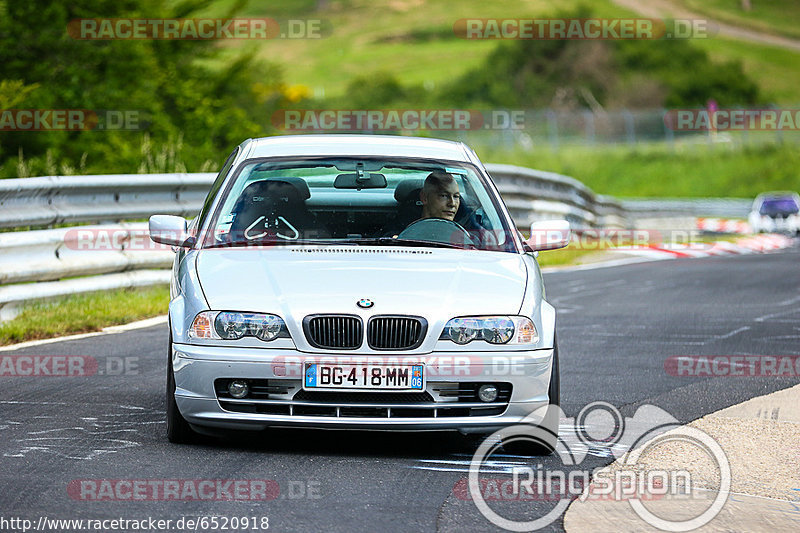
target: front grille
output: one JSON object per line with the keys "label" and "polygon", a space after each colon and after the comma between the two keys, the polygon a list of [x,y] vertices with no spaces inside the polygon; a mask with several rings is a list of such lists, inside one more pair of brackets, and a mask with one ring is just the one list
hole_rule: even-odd
{"label": "front grille", "polygon": [[510,383],[492,383],[499,388],[498,398],[492,403],[481,402],[477,396],[477,388],[485,382],[430,382],[428,391],[420,392],[311,391],[300,389],[300,380],[262,379],[248,380],[251,392],[246,398],[232,399],[226,389],[230,379],[218,379],[215,383],[216,394],[220,405],[225,411],[293,417],[360,418],[429,418],[494,416],[502,414],[508,407],[512,390]]}
{"label": "front grille", "polygon": [[313,315],[306,317],[303,321],[303,325],[306,336],[311,345],[318,348],[343,350],[344,349],[354,349],[361,346],[363,337],[363,324],[361,318],[357,316],[347,315]]}
{"label": "front grille", "polygon": [[427,327],[427,323],[422,317],[398,316],[377,316],[370,319],[367,326],[367,341],[370,348],[378,350],[400,350],[417,348],[423,341]]}
{"label": "front grille", "polygon": [[358,403],[369,403],[373,404],[390,403],[425,403],[434,401],[432,397],[428,392],[406,393],[376,392],[360,392],[316,391],[300,390],[293,397],[293,401],[303,401],[319,403],[345,404]]}

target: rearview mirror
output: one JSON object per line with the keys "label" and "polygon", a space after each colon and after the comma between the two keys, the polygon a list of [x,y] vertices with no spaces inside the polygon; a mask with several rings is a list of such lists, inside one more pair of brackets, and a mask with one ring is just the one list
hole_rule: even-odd
{"label": "rearview mirror", "polygon": [[531,226],[531,237],[525,242],[531,250],[536,251],[552,250],[566,247],[570,241],[571,233],[569,221],[564,220],[548,220],[535,222]]}
{"label": "rearview mirror", "polygon": [[358,189],[356,190],[366,189],[385,188],[388,182],[383,174],[364,172],[340,174],[335,178],[334,184],[334,188],[339,189]]}
{"label": "rearview mirror", "polygon": [[149,231],[150,237],[154,242],[173,246],[186,247],[190,247],[192,243],[187,243],[189,236],[187,230],[188,225],[187,220],[181,217],[170,215],[152,215],[149,220]]}

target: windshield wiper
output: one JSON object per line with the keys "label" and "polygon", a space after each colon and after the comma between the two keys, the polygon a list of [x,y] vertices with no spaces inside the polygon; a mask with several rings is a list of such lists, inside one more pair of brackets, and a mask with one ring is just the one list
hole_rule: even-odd
{"label": "windshield wiper", "polygon": [[328,246],[346,244],[385,246],[413,246],[458,249],[475,248],[474,245],[461,246],[456,244],[434,241],[385,237],[376,238],[325,239],[288,240],[266,239],[257,239],[246,241],[220,242],[204,246],[204,249],[229,248],[254,246],[259,247],[263,246],[322,245]]}
{"label": "windshield wiper", "polygon": [[251,240],[240,240],[229,242],[220,242],[204,246],[204,249],[226,248],[245,247],[251,246],[256,247],[304,245],[306,244],[321,245],[337,244],[338,241],[306,239],[307,240],[299,239],[295,240],[283,239],[255,239]]}
{"label": "windshield wiper", "polygon": [[445,248],[464,249],[464,246],[460,246],[455,244],[436,241],[419,240],[387,237],[380,237],[376,238],[359,238],[338,240],[330,242],[337,244],[355,244],[366,245],[389,246],[397,245],[398,246],[415,246],[430,247]]}

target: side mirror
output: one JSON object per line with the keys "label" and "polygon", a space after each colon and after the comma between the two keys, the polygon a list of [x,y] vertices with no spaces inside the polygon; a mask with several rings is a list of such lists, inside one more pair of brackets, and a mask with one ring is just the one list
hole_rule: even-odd
{"label": "side mirror", "polygon": [[566,247],[570,241],[571,233],[569,221],[564,220],[549,220],[534,222],[531,226],[531,237],[525,242],[531,250],[536,251],[552,250]]}
{"label": "side mirror", "polygon": [[190,247],[193,242],[186,242],[189,240],[187,220],[181,217],[169,215],[152,215],[149,220],[149,231],[150,237],[154,242],[172,246],[185,247]]}

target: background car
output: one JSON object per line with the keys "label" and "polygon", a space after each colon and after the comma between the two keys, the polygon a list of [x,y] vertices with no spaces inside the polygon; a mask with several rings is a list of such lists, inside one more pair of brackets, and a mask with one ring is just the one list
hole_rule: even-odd
{"label": "background car", "polygon": [[753,206],[748,219],[754,233],[771,232],[795,234],[800,233],[800,195],[792,192],[769,192],[758,195],[754,201]]}
{"label": "background car", "polygon": [[[262,429],[272,426],[409,430],[451,430],[479,434],[521,423],[547,428],[553,439],[539,447],[548,452],[554,444],[559,422],[552,414],[560,399],[554,308],[544,299],[544,286],[533,251],[565,247],[570,237],[566,221],[540,222],[537,236],[524,243],[495,187],[476,155],[462,143],[429,139],[376,136],[323,135],[248,140],[236,149],[224,165],[199,216],[189,225],[180,217],[156,215],[149,222],[153,240],[180,247],[175,259],[169,315],[170,341],[167,374],[167,415],[169,440],[180,443],[216,429]],[[425,199],[420,193],[432,172],[450,179],[451,217],[423,217]]]}

